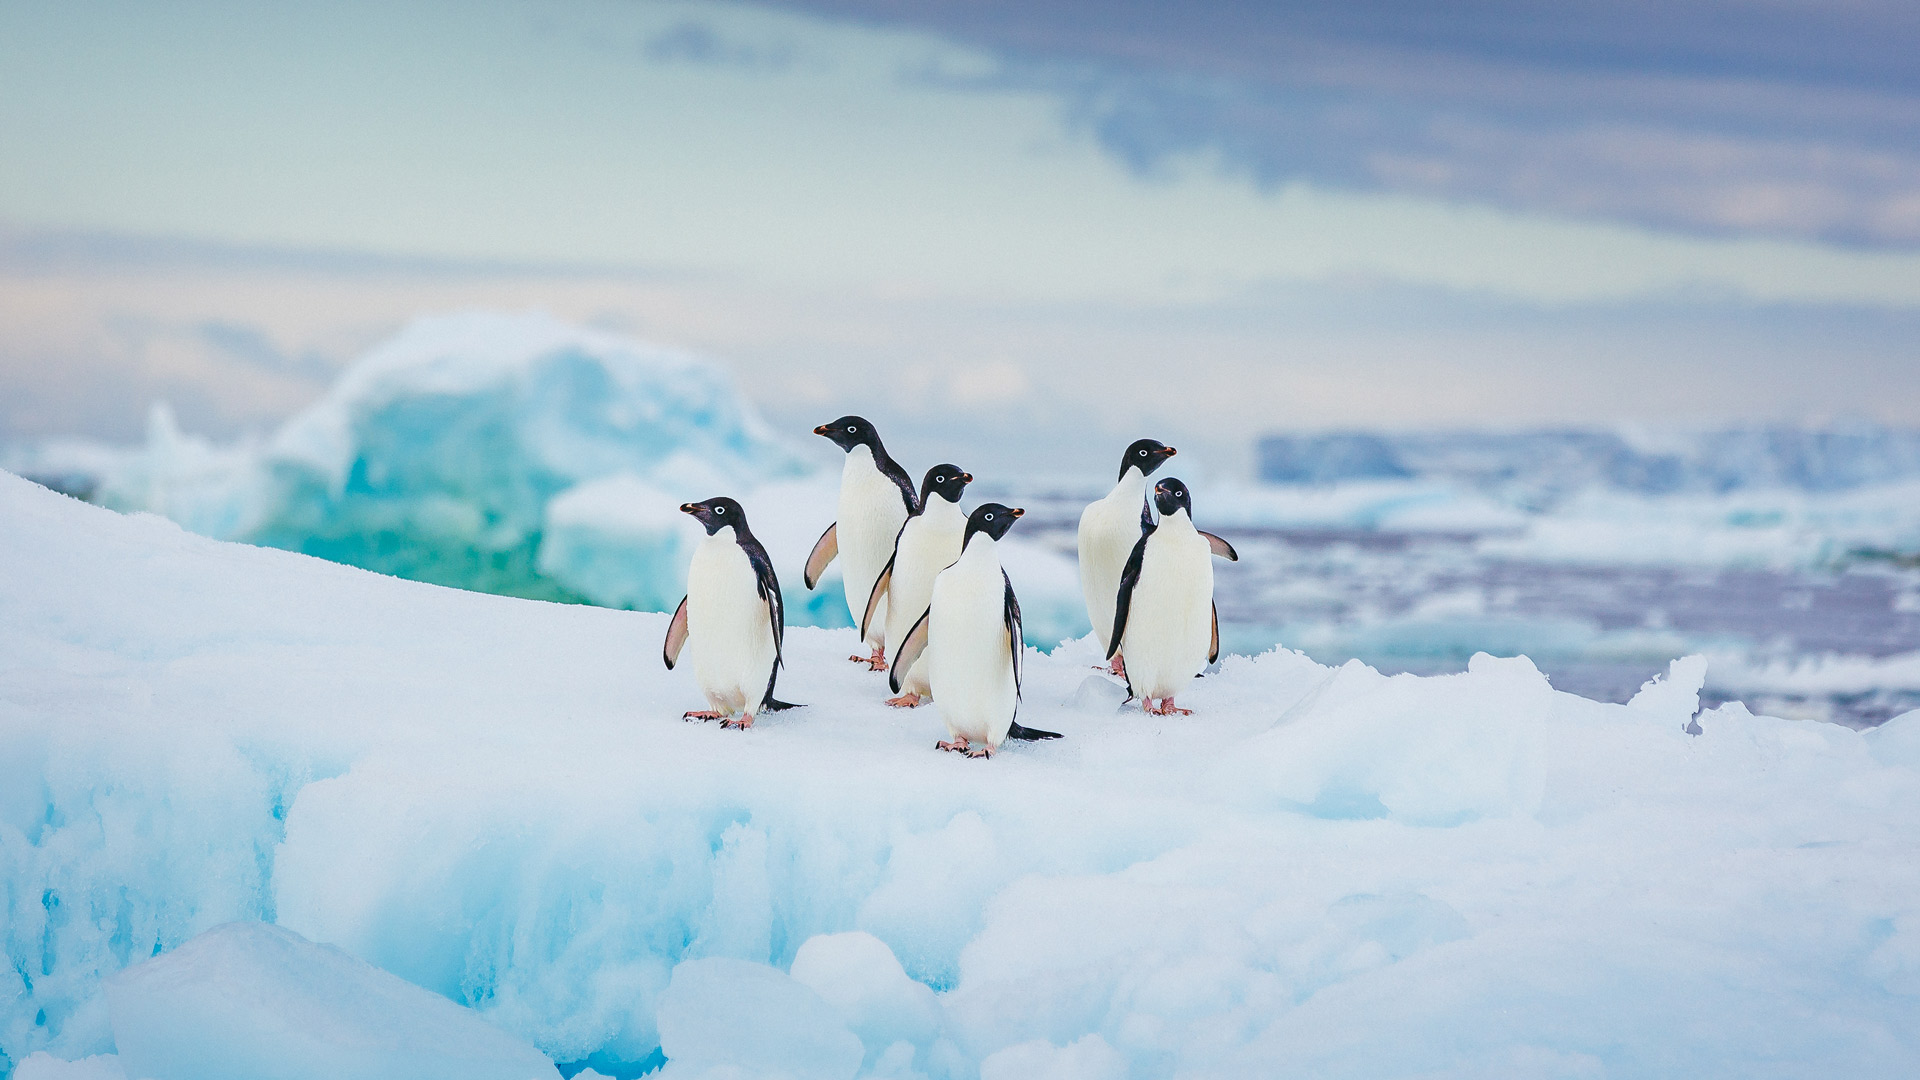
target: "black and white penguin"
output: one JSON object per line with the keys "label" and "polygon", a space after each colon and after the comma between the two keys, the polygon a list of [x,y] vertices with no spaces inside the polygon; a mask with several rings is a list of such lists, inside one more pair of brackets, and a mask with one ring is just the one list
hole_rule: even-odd
{"label": "black and white penguin", "polygon": [[[959,559],[969,518],[957,505],[972,476],[950,463],[929,468],[921,485],[918,509],[908,518],[897,536],[892,555],[876,582],[862,618],[861,629],[864,638],[885,600],[885,647],[896,656],[918,613],[928,608],[936,575]],[[897,696],[886,701],[893,707],[917,707],[930,692],[923,660],[904,672],[896,671]]]}
{"label": "black and white penguin", "polygon": [[[806,563],[804,577],[807,588],[814,589],[829,563],[839,556],[849,611],[857,617],[865,611],[876,581],[891,554],[900,529],[918,505],[911,478],[886,452],[873,426],[862,417],[849,415],[813,429],[846,451],[836,521],[819,538]],[[862,636],[871,656],[851,656],[851,660],[868,663],[872,670],[886,670],[884,596],[879,616],[869,622]]]}
{"label": "black and white penguin", "polygon": [[778,579],[765,549],[750,530],[740,505],[732,498],[715,498],[679,507],[701,523],[708,535],[695,550],[688,573],[688,590],[670,622],[662,651],[666,667],[673,669],[686,642],[693,640],[695,677],[711,708],[685,712],[684,719],[721,719],[723,727],[751,728],[757,713],[794,707],[773,697],[775,681],[783,661],[784,611]]}
{"label": "black and white penguin", "polygon": [[1090,622],[1114,674],[1125,674],[1124,656],[1111,647],[1110,630],[1113,624],[1114,600],[1124,565],[1141,532],[1142,522],[1150,518],[1147,509],[1147,479],[1177,450],[1152,439],[1140,439],[1127,446],[1116,483],[1107,495],[1084,509],[1078,528],[1079,571]]}
{"label": "black and white penguin", "polygon": [[1109,657],[1124,649],[1127,660],[1124,672],[1131,695],[1141,698],[1144,710],[1157,715],[1192,713],[1175,705],[1173,697],[1218,656],[1219,644],[1211,559],[1215,554],[1237,562],[1237,553],[1221,538],[1193,528],[1190,492],[1180,480],[1169,477],[1157,483],[1153,492],[1160,521],[1142,520],[1140,534],[1121,572],[1109,638]]}
{"label": "black and white penguin", "polygon": [[1020,609],[1010,581],[1000,563],[996,542],[1025,510],[990,502],[975,509],[968,518],[959,559],[935,577],[928,610],[914,623],[897,653],[890,681],[896,693],[902,690],[901,678],[925,655],[927,682],[951,738],[936,744],[939,749],[965,753],[969,757],[989,757],[1007,737],[1030,740],[1059,738],[1059,733],[1025,728],[1015,722],[1021,695],[1023,645]]}

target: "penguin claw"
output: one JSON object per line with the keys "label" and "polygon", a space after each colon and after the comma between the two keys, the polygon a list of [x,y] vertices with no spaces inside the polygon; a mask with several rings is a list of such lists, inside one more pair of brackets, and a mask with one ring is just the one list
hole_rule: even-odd
{"label": "penguin claw", "polygon": [[952,741],[940,741],[936,743],[936,750],[960,752],[964,753],[968,751],[968,740],[963,737]]}
{"label": "penguin claw", "polygon": [[968,749],[965,752],[965,756],[970,759],[981,758],[990,758],[994,752],[990,746]]}
{"label": "penguin claw", "polygon": [[904,694],[897,697],[886,699],[884,704],[896,708],[916,708],[923,704],[918,694]]}
{"label": "penguin claw", "polygon": [[737,718],[728,718],[721,721],[722,729],[735,728],[743,731],[752,727],[755,719],[750,715]]}
{"label": "penguin claw", "polygon": [[704,722],[715,719],[721,719],[724,714],[714,710],[689,710],[683,714],[683,722],[698,719]]}

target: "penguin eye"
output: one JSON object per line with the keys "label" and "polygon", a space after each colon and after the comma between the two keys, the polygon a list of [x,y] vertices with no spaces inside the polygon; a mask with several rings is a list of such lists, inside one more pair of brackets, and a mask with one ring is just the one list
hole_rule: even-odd
{"label": "penguin eye", "polygon": [[726,512],[726,508],[724,506],[715,508],[715,513],[723,516]]}
{"label": "penguin eye", "polygon": [[1147,456],[1148,450],[1143,449],[1138,452],[1140,456]]}
{"label": "penguin eye", "polygon": [[938,476],[934,479],[936,483],[944,483],[946,479],[944,476]]}
{"label": "penguin eye", "polygon": [[858,429],[856,425],[849,425],[847,429],[849,433],[856,433]]}
{"label": "penguin eye", "polygon": [[985,520],[990,521],[994,519],[994,515],[990,513],[985,516]]}

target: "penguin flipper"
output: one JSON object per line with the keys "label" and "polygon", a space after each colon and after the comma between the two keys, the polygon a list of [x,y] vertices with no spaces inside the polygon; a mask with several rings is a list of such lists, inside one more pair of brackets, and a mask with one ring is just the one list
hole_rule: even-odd
{"label": "penguin flipper", "polygon": [[1210,648],[1208,659],[1209,663],[1217,662],[1220,650],[1217,604],[1210,603],[1212,614],[1212,622]]}
{"label": "penguin flipper", "polygon": [[1006,738],[1033,741],[1058,739],[1063,737],[1061,733],[1037,729],[1026,728],[1016,722],[1010,725]]}
{"label": "penguin flipper", "polygon": [[1218,536],[1201,530],[1199,534],[1207,540],[1212,554],[1230,561],[1238,561],[1237,553],[1230,543]]}
{"label": "penguin flipper", "polygon": [[882,598],[887,595],[891,576],[897,556],[897,551],[888,561],[875,582],[860,624],[860,633],[863,641],[867,639],[869,625]]}
{"label": "penguin flipper", "polygon": [[671,671],[677,662],[688,635],[687,608],[687,599],[683,597],[670,622],[663,646],[663,659],[667,668]]}
{"label": "penguin flipper", "polygon": [[1130,611],[1131,595],[1140,578],[1149,531],[1133,547],[1122,573],[1116,599],[1115,619],[1106,656],[1109,660],[1120,649]]}
{"label": "penguin flipper", "polygon": [[815,588],[826,568],[837,555],[837,522],[825,530],[814,546],[806,562],[803,576],[806,587],[810,590]]}
{"label": "penguin flipper", "polygon": [[1003,606],[1003,618],[1009,637],[1010,656],[1016,691],[1016,702],[1020,699],[1022,691],[1024,642],[1022,614],[1009,577],[1003,568],[1004,595]]}
{"label": "penguin flipper", "polygon": [[890,687],[895,694],[901,693],[902,680],[924,651],[928,643],[930,608],[915,622],[901,644],[897,647],[889,678]]}

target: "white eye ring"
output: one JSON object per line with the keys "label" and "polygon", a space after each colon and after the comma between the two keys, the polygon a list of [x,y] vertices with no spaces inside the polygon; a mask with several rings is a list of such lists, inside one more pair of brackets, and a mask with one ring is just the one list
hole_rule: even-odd
{"label": "white eye ring", "polygon": [[947,479],[943,476],[938,476],[934,479],[936,483],[944,483]]}
{"label": "white eye ring", "polygon": [[726,513],[726,507],[715,507],[715,513],[722,515]]}
{"label": "white eye ring", "polygon": [[1138,452],[1140,456],[1147,456],[1148,450],[1143,449]]}
{"label": "white eye ring", "polygon": [[857,432],[857,426],[853,425],[849,425],[847,429],[848,433],[853,433]]}
{"label": "white eye ring", "polygon": [[993,514],[987,514],[984,519],[989,521],[993,520],[994,516]]}

